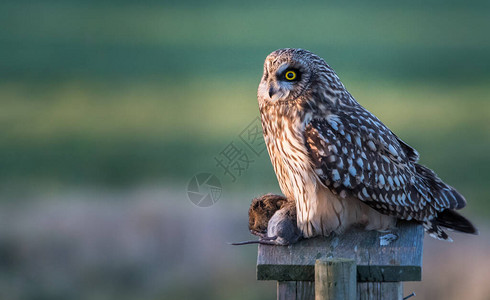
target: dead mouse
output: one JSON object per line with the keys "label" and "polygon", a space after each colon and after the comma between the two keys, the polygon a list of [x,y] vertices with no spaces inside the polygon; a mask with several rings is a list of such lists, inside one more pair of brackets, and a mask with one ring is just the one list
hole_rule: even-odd
{"label": "dead mouse", "polygon": [[251,233],[260,237],[257,241],[248,241],[233,243],[231,245],[240,245],[257,243],[261,244],[276,245],[287,245],[295,243],[303,237],[297,226],[296,219],[296,207],[294,201],[289,201],[283,196],[271,194],[266,194],[253,200],[249,210],[249,229]]}

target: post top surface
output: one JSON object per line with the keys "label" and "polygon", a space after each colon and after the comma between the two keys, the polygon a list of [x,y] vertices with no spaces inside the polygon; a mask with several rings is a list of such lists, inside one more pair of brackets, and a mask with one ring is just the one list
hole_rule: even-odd
{"label": "post top surface", "polygon": [[380,246],[380,237],[386,233],[356,229],[352,229],[341,235],[333,235],[329,237],[319,237],[303,240],[295,244],[287,246],[258,245],[257,278],[261,280],[271,280],[314,281],[314,267],[316,259],[323,258],[339,258],[354,259],[357,265],[358,281],[417,281],[421,279],[423,240],[424,232],[422,226],[405,222],[398,224],[396,232],[398,239],[385,246]]}

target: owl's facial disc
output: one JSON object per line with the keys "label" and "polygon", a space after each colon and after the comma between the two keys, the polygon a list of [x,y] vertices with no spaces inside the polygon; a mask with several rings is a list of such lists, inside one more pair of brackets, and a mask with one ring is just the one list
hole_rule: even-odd
{"label": "owl's facial disc", "polygon": [[302,90],[300,84],[304,76],[302,69],[289,63],[284,63],[275,68],[270,65],[267,65],[266,72],[259,87],[259,93],[263,99],[265,99],[271,102],[294,100],[298,95],[300,90]]}

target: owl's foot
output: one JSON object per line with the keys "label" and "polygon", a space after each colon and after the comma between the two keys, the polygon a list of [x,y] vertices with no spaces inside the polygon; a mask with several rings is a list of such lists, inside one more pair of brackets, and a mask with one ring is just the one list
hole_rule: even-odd
{"label": "owl's foot", "polygon": [[399,237],[396,233],[392,232],[391,232],[379,237],[380,241],[380,246],[386,246],[397,240]]}

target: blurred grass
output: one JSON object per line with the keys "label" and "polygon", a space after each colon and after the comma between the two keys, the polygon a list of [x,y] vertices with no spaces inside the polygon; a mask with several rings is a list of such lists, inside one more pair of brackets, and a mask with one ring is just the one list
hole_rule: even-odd
{"label": "blurred grass", "polygon": [[[140,183],[149,180],[166,180],[185,181],[196,172],[210,170],[216,173],[221,171],[215,167],[214,157],[230,142],[238,139],[238,134],[258,115],[255,94],[256,81],[237,78],[230,80],[208,78],[196,81],[188,81],[183,85],[166,85],[157,81],[114,83],[80,82],[60,82],[47,85],[8,83],[0,86],[0,98],[4,100],[0,118],[4,124],[0,150],[0,177],[3,182],[30,181],[46,184],[47,180],[70,184],[123,185]],[[460,189],[472,203],[471,207],[487,207],[485,196],[490,190],[485,185],[490,167],[488,152],[490,145],[490,123],[487,118],[490,107],[487,84],[481,83],[454,86],[413,82],[404,82],[343,80],[353,94],[364,106],[377,115],[400,137],[419,150],[422,162],[433,168],[440,176]],[[262,184],[268,187],[275,186],[275,178],[267,155],[263,153],[231,189],[241,189]]]}

